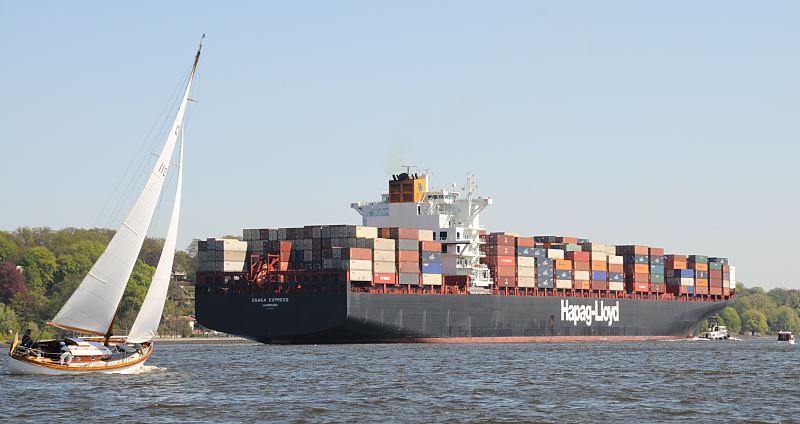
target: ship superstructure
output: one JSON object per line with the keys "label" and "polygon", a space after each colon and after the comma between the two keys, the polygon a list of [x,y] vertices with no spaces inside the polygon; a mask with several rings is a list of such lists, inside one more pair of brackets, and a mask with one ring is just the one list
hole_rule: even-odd
{"label": "ship superstructure", "polygon": [[355,202],[350,205],[362,216],[364,226],[373,227],[399,227],[432,230],[435,241],[439,241],[446,247],[442,254],[442,267],[444,275],[468,276],[470,291],[475,294],[481,293],[493,283],[489,269],[480,260],[485,256],[481,251],[481,246],[484,242],[481,237],[480,214],[486,207],[492,204],[491,197],[475,196],[473,176],[468,174],[465,185],[460,190],[443,188],[428,191],[428,175],[413,173],[409,171],[393,176],[389,183],[389,192],[382,195],[381,202]]}

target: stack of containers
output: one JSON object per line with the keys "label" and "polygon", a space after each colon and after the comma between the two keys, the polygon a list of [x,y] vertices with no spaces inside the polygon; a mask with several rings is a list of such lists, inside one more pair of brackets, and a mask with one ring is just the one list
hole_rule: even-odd
{"label": "stack of containers", "polygon": [[682,255],[671,255],[665,255],[666,288],[668,293],[679,295],[687,295],[694,294],[694,270],[688,269],[687,265],[686,256]]}
{"label": "stack of containers", "polygon": [[584,243],[580,245],[584,251],[589,254],[589,258],[591,277],[591,289],[597,291],[609,290],[608,266],[607,261],[607,245],[599,243]]}
{"label": "stack of containers", "polygon": [[496,287],[516,287],[516,247],[515,236],[503,233],[492,233],[486,236],[486,244],[482,246],[485,256],[482,261],[489,268]]}
{"label": "stack of containers", "polygon": [[736,283],[735,266],[729,264],[730,282],[729,293],[733,295],[736,289]]}
{"label": "stack of containers", "polygon": [[342,270],[347,271],[350,281],[371,281],[373,273],[373,260],[372,249],[368,248],[346,247],[331,247],[331,259],[323,259],[324,267],[326,269]]}
{"label": "stack of containers", "polygon": [[198,243],[198,271],[205,272],[228,272],[237,273],[244,272],[247,253],[248,242],[232,239],[222,239],[208,238],[204,243]]}
{"label": "stack of containers", "polygon": [[550,289],[554,288],[554,277],[555,273],[554,268],[554,260],[547,257],[547,249],[538,247],[533,248],[533,255],[535,260],[536,274],[536,284],[538,288],[546,289]]}
{"label": "stack of containers", "polygon": [[624,265],[624,257],[615,254],[616,250],[616,246],[609,246],[606,251],[607,254],[609,290],[612,291],[623,291],[625,288]]}
{"label": "stack of containers", "polygon": [[649,251],[648,246],[630,245],[624,246],[617,246],[616,251],[617,255],[623,256],[626,290],[630,292],[649,292]]}
{"label": "stack of containers", "polygon": [[651,248],[649,250],[649,257],[650,267],[649,271],[650,275],[650,291],[654,293],[666,293],[664,258],[664,248]]}
{"label": "stack of containers", "polygon": [[536,276],[534,239],[531,237],[516,237],[516,271],[517,287],[531,288],[536,287]]}
{"label": "stack of containers", "polygon": [[708,259],[706,256],[698,255],[690,255],[687,262],[688,268],[694,270],[694,274],[695,295],[709,295],[708,263]]}
{"label": "stack of containers", "polygon": [[442,285],[443,280],[442,273],[442,264],[441,260],[442,250],[442,246],[441,242],[433,241],[420,241],[420,259],[422,275],[422,285]]}
{"label": "stack of containers", "polygon": [[[572,276],[573,280],[573,288],[577,290],[591,290],[591,277],[592,277],[590,260],[591,256],[589,252],[579,251],[567,251],[565,255],[567,259],[571,260],[573,268]],[[561,272],[559,269],[558,274],[558,278],[561,278]]]}
{"label": "stack of containers", "polygon": [[708,266],[709,268],[709,294],[720,296],[723,294],[723,286],[729,286],[729,280],[726,285],[723,277],[724,276],[723,267],[728,265],[727,258],[709,258]]}
{"label": "stack of containers", "polygon": [[264,240],[262,243],[263,254],[269,254],[278,256],[278,262],[275,267],[276,270],[281,271],[287,271],[289,268],[289,262],[291,258],[291,241],[274,241]]}
{"label": "stack of containers", "polygon": [[[555,289],[573,289],[573,261],[568,259],[561,259],[554,258],[555,278]],[[564,257],[564,250],[556,250],[561,253],[562,258]],[[552,251],[556,249],[549,249],[548,252]]]}
{"label": "stack of containers", "polygon": [[[398,283],[402,285],[419,285],[421,282],[421,277],[419,235],[419,231],[416,229],[392,227],[394,228],[388,228],[389,237],[395,241],[396,262],[398,279]],[[382,235],[386,235],[387,229],[382,229]]]}

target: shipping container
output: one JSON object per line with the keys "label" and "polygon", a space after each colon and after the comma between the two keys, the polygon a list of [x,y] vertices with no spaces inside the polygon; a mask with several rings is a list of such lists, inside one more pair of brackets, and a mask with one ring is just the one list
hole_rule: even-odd
{"label": "shipping container", "polygon": [[547,249],[547,257],[553,259],[559,259],[563,260],[565,257],[565,253],[563,250],[555,249]]}
{"label": "shipping container", "polygon": [[572,287],[573,283],[571,279],[556,279],[555,282],[555,288],[560,289],[572,289]]}
{"label": "shipping container", "polygon": [[609,288],[609,282],[604,280],[592,280],[591,283],[591,290],[608,290]]}
{"label": "shipping container", "polygon": [[623,291],[625,287],[623,282],[609,282],[609,290],[614,291]]}
{"label": "shipping container", "polygon": [[[397,262],[397,269],[399,273],[420,273],[421,271],[419,262]],[[440,269],[438,273],[441,273],[441,269]]]}
{"label": "shipping container", "polygon": [[420,250],[426,252],[442,252],[442,244],[441,242],[431,241],[422,241],[420,244]]}
{"label": "shipping container", "polygon": [[435,274],[442,274],[442,264],[439,262],[423,262],[421,267],[422,273]]}
{"label": "shipping container", "polygon": [[517,286],[520,287],[531,288],[536,287],[536,282],[535,277],[531,276],[518,276],[517,279]]}
{"label": "shipping container", "polygon": [[421,280],[423,285],[442,285],[443,281],[442,275],[438,273],[436,274],[429,274],[423,273],[421,276]]}
{"label": "shipping container", "polygon": [[402,285],[419,285],[420,283],[421,274],[417,273],[397,273],[398,283]]}
{"label": "shipping container", "polygon": [[397,274],[393,273],[373,273],[373,284],[378,284],[397,285]]}
{"label": "shipping container", "polygon": [[518,268],[519,267],[535,267],[535,258],[533,257],[517,257],[516,259]]}
{"label": "shipping container", "polygon": [[578,270],[586,271],[590,271],[591,267],[590,262],[584,261],[576,261],[574,262],[573,263],[573,269]]}
{"label": "shipping container", "polygon": [[397,266],[395,262],[376,262],[378,261],[372,263],[373,266],[372,271],[378,273],[395,273],[397,270]]}

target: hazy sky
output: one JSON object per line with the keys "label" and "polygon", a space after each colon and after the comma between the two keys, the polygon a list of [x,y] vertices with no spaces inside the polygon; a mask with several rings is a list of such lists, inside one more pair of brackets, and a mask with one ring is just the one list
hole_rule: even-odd
{"label": "hazy sky", "polygon": [[[117,2],[0,2],[0,180],[3,184],[0,230],[22,226],[81,227],[119,225],[118,205],[128,206],[122,194],[138,163],[144,164],[162,134],[157,131],[187,73],[201,33],[207,36],[186,134],[183,216],[179,247],[195,238],[240,233],[242,228],[361,222],[350,201],[377,200],[400,163],[431,169],[434,186],[463,180],[466,172],[475,172],[480,192],[495,199],[481,218],[488,229],[543,235],[574,235],[614,244],[635,243],[667,248],[668,252],[730,257],[745,285],[800,287],[795,267],[800,238],[799,195],[800,2],[533,2],[404,1],[400,2],[137,2],[135,7]],[[168,207],[162,207],[154,234],[164,236]]]}

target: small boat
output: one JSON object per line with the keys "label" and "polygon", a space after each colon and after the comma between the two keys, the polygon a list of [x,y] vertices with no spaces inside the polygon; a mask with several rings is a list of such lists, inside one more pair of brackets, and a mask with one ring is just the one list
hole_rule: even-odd
{"label": "small boat", "polygon": [[[16,334],[9,351],[9,371],[13,374],[72,375],[90,372],[111,373],[132,373],[141,368],[154,351],[154,341],[167,295],[174,256],[180,210],[183,156],[183,123],[190,92],[202,49],[201,40],[181,103],[156,163],[142,191],[106,248],[77,288],[53,319],[48,324],[54,327],[86,336],[54,340],[33,341],[28,336],[21,341]],[[113,330],[116,312],[154,214],[172,159],[179,136],[180,144],[176,191],[167,233],[159,261],[144,301],[130,330],[126,337],[114,337]]]}
{"label": "small boat", "polygon": [[719,325],[718,317],[716,315],[709,318],[709,326],[708,330],[703,333],[698,337],[702,339],[713,340],[726,340],[730,339],[726,326]]}
{"label": "small boat", "polygon": [[795,339],[793,333],[790,331],[782,331],[778,332],[778,342],[791,344],[795,344]]}

